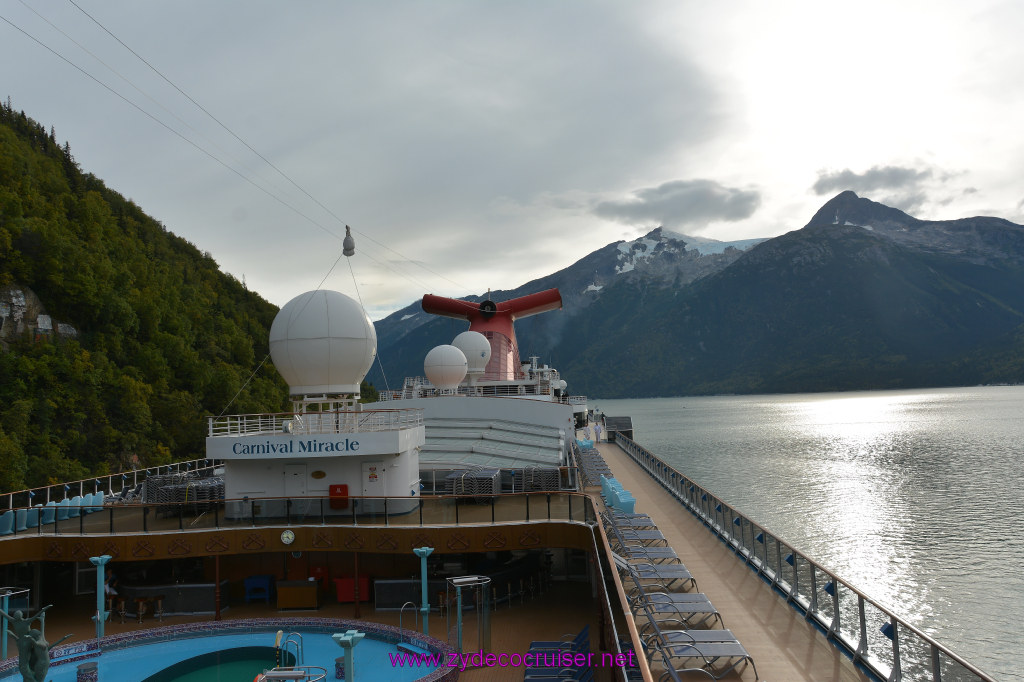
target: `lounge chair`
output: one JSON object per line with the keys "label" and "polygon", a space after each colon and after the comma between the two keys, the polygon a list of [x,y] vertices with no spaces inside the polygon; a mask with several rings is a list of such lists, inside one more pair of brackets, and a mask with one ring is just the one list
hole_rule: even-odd
{"label": "lounge chair", "polygon": [[535,682],[593,682],[594,678],[592,669],[588,667],[582,668],[526,668],[524,671],[524,681]]}
{"label": "lounge chair", "polygon": [[668,546],[667,538],[658,530],[654,529],[643,530],[629,529],[618,529],[619,537],[625,542],[636,544],[643,546]]}
{"label": "lounge chair", "polygon": [[593,682],[594,678],[592,669],[588,667],[582,667],[580,668],[526,668],[524,671],[524,681],[535,682]]}
{"label": "lounge chair", "polygon": [[590,648],[589,637],[589,625],[585,625],[579,633],[575,635],[569,634],[563,635],[563,639],[556,641],[532,641],[529,648],[529,652],[544,651],[563,651],[575,653],[583,653],[588,652]]}
{"label": "lounge chair", "polygon": [[648,563],[632,563],[613,552],[613,560],[620,572],[631,578],[635,586],[632,590],[626,587],[627,595],[632,597],[635,592],[649,590],[666,592],[675,591],[686,591],[692,588],[697,590],[696,581],[685,566],[681,563],[664,563],[660,564]]}
{"label": "lounge chair", "polygon": [[697,663],[705,670],[711,672],[715,679],[720,679],[745,663],[750,663],[757,680],[756,666],[754,660],[730,630],[709,629],[711,630],[661,630],[655,635],[649,637],[647,643],[649,653],[648,659],[651,663],[655,657],[660,657],[666,667],[679,671],[678,663],[685,667]]}
{"label": "lounge chair", "polygon": [[[628,536],[613,525],[607,528],[612,544],[618,547],[617,553],[631,560],[642,560],[646,558],[655,563],[671,560],[678,560],[678,556],[671,547],[663,546],[648,546],[642,536],[632,534]],[[658,531],[634,531],[634,533],[656,533],[664,540],[664,536]]]}
{"label": "lounge chair", "polygon": [[639,530],[657,528],[657,524],[653,521],[645,514],[637,514],[635,518],[615,516],[612,516],[612,521],[616,527],[621,529],[634,528]]}
{"label": "lounge chair", "polygon": [[716,621],[720,624],[723,622],[721,616],[704,593],[640,593],[629,604],[634,613],[645,612],[652,623],[656,624],[660,621],[675,619],[685,624],[688,629],[699,626],[705,626]]}
{"label": "lounge chair", "polygon": [[679,558],[675,551],[670,547],[645,547],[621,546],[615,551],[630,561],[654,564],[662,564],[666,562],[679,562]]}

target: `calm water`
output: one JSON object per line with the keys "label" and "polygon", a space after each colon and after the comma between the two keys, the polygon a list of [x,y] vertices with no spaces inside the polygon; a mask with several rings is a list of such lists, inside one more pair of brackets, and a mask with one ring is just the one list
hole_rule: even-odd
{"label": "calm water", "polygon": [[1024,679],[1024,505],[1024,387],[982,387],[929,390],[630,400],[592,400],[590,405],[609,415],[632,417],[637,442],[797,547],[998,679]]}

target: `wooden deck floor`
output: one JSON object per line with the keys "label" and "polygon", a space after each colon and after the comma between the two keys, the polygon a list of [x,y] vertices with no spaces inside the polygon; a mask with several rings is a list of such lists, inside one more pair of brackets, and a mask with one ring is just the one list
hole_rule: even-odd
{"label": "wooden deck floor", "polygon": [[[687,510],[614,444],[598,443],[598,448],[614,475],[636,498],[636,511],[650,515],[697,581],[700,591],[706,594],[722,615],[726,627],[733,631],[754,659],[760,680],[775,682],[809,681],[818,682],[848,682],[870,680],[868,676],[856,668],[851,660],[830,643],[798,612],[777,595]],[[753,674],[748,667],[738,678],[753,681]]]}

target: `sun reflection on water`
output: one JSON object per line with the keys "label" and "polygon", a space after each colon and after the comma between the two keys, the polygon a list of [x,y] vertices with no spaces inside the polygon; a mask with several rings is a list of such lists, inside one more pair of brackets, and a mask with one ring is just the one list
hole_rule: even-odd
{"label": "sun reflection on water", "polygon": [[606,401],[605,414],[631,415],[638,441],[688,476],[846,580],[987,669],[1007,675],[1005,651],[980,635],[995,629],[1013,641],[1024,641],[1024,572],[1024,534],[1017,531],[1017,520],[1024,517],[1024,387],[992,387],[963,389]]}

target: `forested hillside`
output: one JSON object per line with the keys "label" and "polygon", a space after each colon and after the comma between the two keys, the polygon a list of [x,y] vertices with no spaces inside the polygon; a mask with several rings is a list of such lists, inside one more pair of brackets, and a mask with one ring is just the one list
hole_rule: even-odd
{"label": "forested hillside", "polygon": [[203,455],[204,416],[229,408],[234,413],[281,410],[288,389],[268,361],[236,398],[236,394],[267,353],[267,334],[277,309],[229,275],[220,272],[212,257],[169,232],[135,205],[78,167],[67,144],[59,146],[53,133],[7,104],[0,106],[0,289],[25,289],[35,293],[49,317],[74,326],[78,335],[6,334],[0,356],[0,491],[114,471]]}

